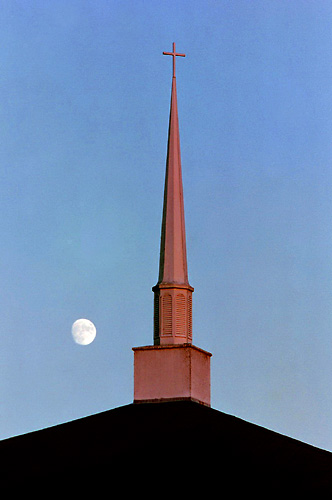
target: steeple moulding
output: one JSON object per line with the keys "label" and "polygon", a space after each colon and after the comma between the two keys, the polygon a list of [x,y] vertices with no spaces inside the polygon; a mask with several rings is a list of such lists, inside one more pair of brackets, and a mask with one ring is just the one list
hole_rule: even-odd
{"label": "steeple moulding", "polygon": [[173,43],[173,52],[163,52],[164,55],[171,55],[173,59],[173,72],[169,124],[163,211],[161,234],[159,273],[159,278],[157,283],[152,289],[154,293],[154,345],[192,343],[192,293],[194,289],[189,285],[188,278],[183,191],[178,113],[175,68],[175,56],[185,57],[185,54],[177,54],[175,48],[175,43]]}

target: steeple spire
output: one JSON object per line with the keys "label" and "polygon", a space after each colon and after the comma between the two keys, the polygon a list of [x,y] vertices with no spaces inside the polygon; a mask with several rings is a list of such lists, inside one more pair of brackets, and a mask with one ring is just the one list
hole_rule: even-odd
{"label": "steeple spire", "polygon": [[175,56],[185,56],[185,54],[177,54],[173,43],[173,53],[164,52],[163,54],[173,56],[173,71],[168,138],[168,144],[164,193],[164,201],[161,234],[159,277],[157,285],[153,289],[155,296],[154,321],[154,344],[163,344],[192,343],[192,294],[193,290],[188,281],[185,226],[180,145],[177,98],[175,70]]}

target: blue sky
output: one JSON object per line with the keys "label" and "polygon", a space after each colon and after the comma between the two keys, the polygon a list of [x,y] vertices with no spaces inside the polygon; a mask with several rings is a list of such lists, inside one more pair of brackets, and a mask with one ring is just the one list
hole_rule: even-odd
{"label": "blue sky", "polygon": [[[190,284],[194,286],[193,319],[194,344],[211,352],[212,407],[332,452],[332,37],[332,2],[319,0],[209,1],[3,0],[0,7],[0,126],[1,130],[0,165],[0,296],[0,438],[28,432],[133,402],[133,347],[152,343],[153,286],[157,282],[161,220],[171,82],[171,58],[162,56],[176,42],[177,50],[187,55],[177,61],[177,80]],[[86,347],[75,344],[71,336],[71,324],[80,317],[91,319],[98,329],[95,341]]]}

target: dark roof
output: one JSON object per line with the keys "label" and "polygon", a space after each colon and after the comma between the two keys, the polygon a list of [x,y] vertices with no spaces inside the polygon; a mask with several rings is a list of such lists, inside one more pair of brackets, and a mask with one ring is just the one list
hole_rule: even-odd
{"label": "dark roof", "polygon": [[85,491],[90,486],[95,494],[97,488],[114,486],[121,479],[121,485],[126,489],[146,488],[151,492],[158,488],[164,493],[169,488],[177,491],[194,492],[201,488],[219,487],[220,494],[231,488],[234,494],[243,494],[250,491],[267,496],[274,492],[309,493],[332,493],[332,453],[317,448],[191,401],[131,404],[56,426],[1,441],[0,445],[2,477],[14,484],[18,477],[23,485],[46,484],[48,488],[66,484],[67,493],[72,488],[76,494],[80,488]]}

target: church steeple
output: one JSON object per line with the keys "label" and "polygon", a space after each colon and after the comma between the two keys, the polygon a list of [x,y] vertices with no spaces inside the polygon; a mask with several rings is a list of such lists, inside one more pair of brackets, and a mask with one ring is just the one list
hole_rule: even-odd
{"label": "church steeple", "polygon": [[194,289],[190,286],[188,280],[182,178],[175,70],[175,57],[185,55],[176,53],[173,42],[173,52],[164,54],[173,56],[173,72],[169,124],[163,214],[161,236],[159,278],[157,283],[152,289],[154,293],[154,345],[134,347],[134,403],[182,400],[195,401],[210,407],[210,353],[192,344],[192,293]]}
{"label": "church steeple", "polygon": [[155,295],[154,316],[154,345],[167,344],[192,343],[192,293],[194,289],[189,285],[188,278],[183,194],[180,146],[175,67],[175,56],[186,56],[175,52],[175,43],[173,43],[173,52],[163,54],[173,56],[173,71],[169,122],[168,141],[164,195],[164,201],[161,234],[159,276],[157,284],[153,289]]}

